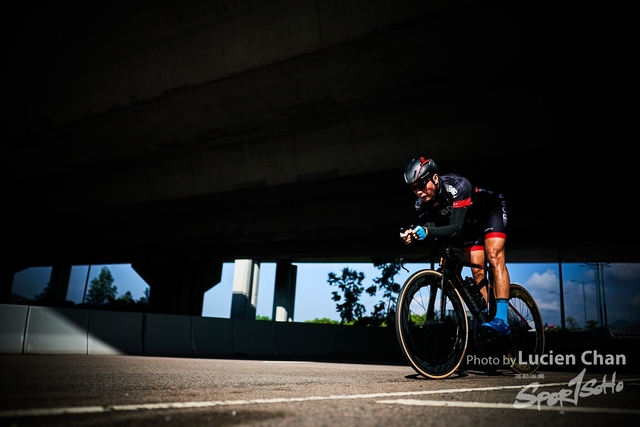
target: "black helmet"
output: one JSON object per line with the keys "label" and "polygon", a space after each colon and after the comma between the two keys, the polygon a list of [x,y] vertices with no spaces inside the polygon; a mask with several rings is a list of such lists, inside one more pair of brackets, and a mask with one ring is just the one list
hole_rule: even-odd
{"label": "black helmet", "polygon": [[434,174],[438,172],[438,168],[433,159],[426,159],[423,157],[412,159],[405,168],[404,173],[405,182],[410,185],[422,181],[426,181],[431,178]]}

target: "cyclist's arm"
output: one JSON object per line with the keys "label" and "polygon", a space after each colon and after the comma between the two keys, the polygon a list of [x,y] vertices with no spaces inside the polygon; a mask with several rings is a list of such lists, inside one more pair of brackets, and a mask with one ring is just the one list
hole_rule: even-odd
{"label": "cyclist's arm", "polygon": [[433,224],[424,224],[423,226],[427,231],[427,237],[437,238],[441,237],[446,238],[451,238],[461,232],[468,209],[467,207],[457,207],[452,210],[450,224],[443,226],[433,226]]}

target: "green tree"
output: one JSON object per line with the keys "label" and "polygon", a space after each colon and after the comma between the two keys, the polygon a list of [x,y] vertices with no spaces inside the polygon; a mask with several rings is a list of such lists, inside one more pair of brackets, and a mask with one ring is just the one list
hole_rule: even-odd
{"label": "green tree", "polygon": [[121,301],[126,304],[135,304],[135,301],[130,291],[127,291],[127,292],[116,299],[119,301]]}
{"label": "green tree", "polygon": [[[356,324],[380,326],[394,321],[398,294],[401,286],[393,280],[400,270],[401,265],[395,257],[377,257],[372,260],[375,267],[381,272],[380,277],[375,278],[372,285],[365,289],[362,283],[365,277],[364,273],[354,271],[346,267],[342,271],[342,275],[338,276],[334,273],[329,273],[328,281],[330,285],[337,285],[342,292],[342,296],[338,291],[332,292],[332,299],[337,302],[336,309],[340,314],[342,324]],[[382,291],[382,299],[374,308],[370,316],[365,316],[365,307],[359,301],[363,291],[374,297],[378,291]]]}
{"label": "green tree", "polygon": [[91,280],[89,289],[88,289],[86,297],[86,303],[94,305],[103,305],[113,303],[116,299],[117,291],[117,287],[113,285],[114,279],[110,271],[107,267],[103,267],[97,277]]}
{"label": "green tree", "polygon": [[150,292],[150,288],[148,286],[143,292],[143,296],[139,299],[137,300],[137,304],[145,306],[148,305]]}
{"label": "green tree", "polygon": [[35,295],[35,300],[41,303],[45,303],[55,302],[56,300],[52,287],[51,288],[49,281],[46,286],[45,286],[40,294]]}
{"label": "green tree", "polygon": [[304,323],[324,324],[341,324],[338,321],[327,318],[316,318],[312,320],[305,320]]}
{"label": "green tree", "polygon": [[372,295],[378,291],[382,291],[382,300],[375,305],[371,316],[373,321],[378,324],[383,323],[389,324],[395,320],[395,316],[398,294],[402,286],[394,281],[395,276],[399,273],[401,266],[400,262],[395,257],[378,257],[373,260],[374,267],[381,271],[381,275],[373,280],[376,290]]}
{"label": "green tree", "polygon": [[350,323],[358,319],[362,318],[365,312],[365,306],[358,301],[364,289],[362,282],[365,277],[364,273],[355,271],[346,267],[342,271],[341,277],[332,272],[328,273],[328,283],[333,286],[338,286],[343,295],[336,291],[332,291],[332,300],[337,302],[336,307],[336,311],[340,312],[341,323]]}
{"label": "green tree", "polygon": [[598,321],[593,319],[591,319],[587,321],[587,329],[592,329],[597,327],[598,323]]}
{"label": "green tree", "polygon": [[566,317],[565,322],[568,330],[574,330],[579,329],[579,326],[575,318],[571,317]]}

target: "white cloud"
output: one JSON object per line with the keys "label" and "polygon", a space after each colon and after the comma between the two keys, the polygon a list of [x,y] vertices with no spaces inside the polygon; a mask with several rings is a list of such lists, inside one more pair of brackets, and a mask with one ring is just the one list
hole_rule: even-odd
{"label": "white cloud", "polygon": [[535,289],[539,291],[557,291],[559,282],[558,278],[553,270],[548,270],[543,273],[534,273],[527,281],[524,288],[531,289]]}

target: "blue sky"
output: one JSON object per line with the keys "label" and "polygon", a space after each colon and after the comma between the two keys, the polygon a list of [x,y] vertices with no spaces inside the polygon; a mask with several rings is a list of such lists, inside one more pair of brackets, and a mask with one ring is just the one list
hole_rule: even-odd
{"label": "blue sky", "polygon": [[[370,264],[348,263],[325,264],[295,263],[298,267],[294,321],[299,322],[316,318],[327,318],[339,320],[339,314],[335,311],[336,304],[331,298],[331,292],[338,289],[327,284],[328,272],[339,273],[344,267],[363,272],[366,278],[363,284],[367,287],[380,272]],[[609,264],[605,269],[605,300],[607,307],[607,318],[609,325],[617,320],[640,321],[640,264]],[[551,324],[560,324],[559,277],[557,264],[517,264],[508,264],[512,282],[522,284],[532,293],[540,308],[545,322]],[[565,317],[573,317],[580,326],[584,325],[586,307],[587,319],[597,319],[596,295],[593,269],[583,264],[562,264],[565,298]],[[232,295],[233,263],[224,263],[221,282],[205,293],[203,316],[229,318]],[[13,292],[31,299],[42,290],[49,279],[51,267],[38,267],[21,271],[14,276]],[[128,264],[108,266],[114,278],[114,283],[120,296],[129,290],[135,299],[142,297],[147,285]],[[260,269],[257,314],[271,317],[273,300],[275,273],[275,263],[262,263]],[[77,303],[81,302],[87,276],[87,266],[73,266],[67,298]],[[362,296],[361,300],[369,313],[381,297]],[[98,275],[103,265],[91,265],[90,280]],[[402,284],[410,274],[402,270],[395,281]],[[407,264],[411,273],[427,266],[424,264]]]}

